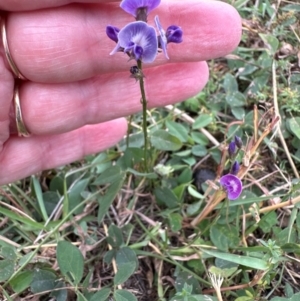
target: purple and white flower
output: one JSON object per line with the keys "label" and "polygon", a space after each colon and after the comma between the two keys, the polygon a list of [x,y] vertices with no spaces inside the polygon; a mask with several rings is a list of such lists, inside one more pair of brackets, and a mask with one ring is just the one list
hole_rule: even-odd
{"label": "purple and white flower", "polygon": [[144,15],[146,16],[160,4],[161,0],[123,0],[120,5],[121,8],[128,13],[132,15],[138,19],[141,20],[141,19],[137,17],[140,15],[146,14]]}
{"label": "purple and white flower", "polygon": [[143,61],[145,63],[149,63],[153,62],[157,54],[158,45],[157,40],[156,32],[154,28],[141,21],[139,21],[130,23],[120,30],[117,37],[118,41],[116,46],[110,54],[112,55],[121,49],[125,49],[123,51],[128,54],[130,58]]}
{"label": "purple and white flower", "polygon": [[220,178],[220,183],[226,191],[227,192],[227,196],[229,200],[233,200],[237,199],[240,195],[242,191],[242,183],[240,179],[236,176],[232,174],[228,174],[223,176]]}
{"label": "purple and white flower", "polygon": [[181,43],[182,41],[182,37],[183,33],[181,28],[179,26],[173,25],[169,26],[166,32],[163,28],[159,20],[159,19],[158,15],[157,17],[156,15],[154,19],[159,33],[160,34],[158,38],[159,38],[158,43],[159,41],[158,47],[162,49],[164,54],[167,59],[169,59],[169,57],[167,53],[167,44],[172,42],[173,43]]}

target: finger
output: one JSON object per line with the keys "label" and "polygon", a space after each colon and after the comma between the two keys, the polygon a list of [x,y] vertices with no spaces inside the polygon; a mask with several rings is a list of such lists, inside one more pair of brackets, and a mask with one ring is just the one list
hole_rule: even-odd
{"label": "finger", "polygon": [[75,1],[69,0],[35,0],[37,1],[29,0],[16,0],[14,1],[0,0],[0,9],[6,11],[23,11],[34,10],[53,7],[57,7],[61,6],[75,2],[84,3],[99,3],[116,2],[119,0],[79,0]]}
{"label": "finger", "polygon": [[[123,116],[127,116],[136,112],[141,111],[140,92],[139,86],[134,79],[129,78],[129,72],[122,72],[115,74],[106,74],[90,79],[76,83],[56,84],[51,84],[25,83],[20,90],[20,97],[24,121],[29,131],[34,134],[40,135],[66,132],[80,127],[86,124],[93,124],[117,118]],[[196,63],[189,63],[171,64],[159,67],[153,67],[145,71],[145,77],[147,99],[149,108],[163,106],[172,103],[182,101],[196,94],[203,88],[207,81],[208,77],[208,68],[206,62],[200,62]]]}
{"label": "finger", "polygon": [[[59,8],[11,14],[8,18],[7,26],[8,38],[12,55],[22,74],[32,81],[53,83],[58,82],[67,82],[85,79],[100,74],[126,70],[131,66],[132,62],[128,62],[127,56],[122,53],[117,53],[112,56],[108,55],[116,45],[113,41],[109,40],[105,33],[105,27],[110,24],[121,27],[134,20],[118,7],[118,3],[103,4],[86,6],[80,5],[70,5]],[[226,3],[214,1],[188,0],[184,1],[164,1],[155,13],[159,14],[164,27],[173,24],[181,26],[184,32],[184,39],[182,44],[170,45],[168,50],[170,58],[169,63],[180,62],[201,61],[225,55],[236,47],[240,39],[241,29],[240,17],[234,8]],[[153,65],[160,65],[168,62],[160,53]],[[153,13],[148,19],[153,23]]]}
{"label": "finger", "polygon": [[43,170],[61,166],[82,158],[87,155],[101,151],[114,145],[126,134],[127,124],[125,119],[120,119],[93,126],[86,126],[77,130],[64,134],[59,135],[24,138],[13,137],[8,140],[3,149],[0,155],[0,162],[1,166],[0,173],[0,185],[11,182],[38,172]]}

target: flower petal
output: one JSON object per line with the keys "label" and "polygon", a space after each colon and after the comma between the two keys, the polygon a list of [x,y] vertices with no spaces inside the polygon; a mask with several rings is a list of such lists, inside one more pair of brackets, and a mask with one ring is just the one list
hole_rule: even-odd
{"label": "flower petal", "polygon": [[137,15],[137,10],[140,8],[147,8],[147,14],[148,14],[160,4],[161,0],[123,0],[120,5],[121,8],[128,13],[134,16],[135,18]]}
{"label": "flower petal", "polygon": [[167,28],[166,37],[167,35],[167,43],[181,43],[182,41],[183,32],[181,28],[180,27],[175,25],[172,25]]}
{"label": "flower petal", "polygon": [[[130,45],[134,44],[142,48],[143,52],[141,58],[143,62],[148,63],[153,62],[157,54],[157,38],[155,29],[151,26],[147,25],[146,23],[141,21],[133,22],[127,25],[122,29],[120,31],[118,35],[119,42],[118,43],[121,47],[126,48]],[[139,57],[135,59],[140,59]],[[139,52],[140,54],[140,49]]]}
{"label": "flower petal", "polygon": [[119,28],[109,25],[106,28],[106,33],[109,38],[117,43],[118,41],[118,34],[120,30]]}
{"label": "flower petal", "polygon": [[163,51],[164,54],[167,59],[169,59],[169,57],[167,53],[167,39],[166,34],[159,20],[159,17],[157,16],[156,15],[154,19],[159,33],[160,34],[159,39],[159,45]]}
{"label": "flower petal", "polygon": [[119,44],[118,42],[114,49],[110,52],[110,55],[112,55],[119,51],[121,49]]}
{"label": "flower petal", "polygon": [[240,195],[242,191],[242,183],[240,179],[236,176],[231,174],[229,174],[222,176],[220,179],[220,183],[224,188],[227,192],[227,196],[229,200],[233,200],[237,199]]}

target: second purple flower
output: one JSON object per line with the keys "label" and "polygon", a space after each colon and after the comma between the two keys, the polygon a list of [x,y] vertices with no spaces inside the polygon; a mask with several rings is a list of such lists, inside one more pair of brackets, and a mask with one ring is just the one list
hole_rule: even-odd
{"label": "second purple flower", "polygon": [[118,34],[118,41],[116,46],[110,54],[112,55],[118,51],[123,51],[128,54],[130,58],[143,61],[145,63],[149,63],[153,62],[157,54],[158,46],[156,32],[154,27],[147,25],[147,23],[140,21],[130,23],[120,30]]}

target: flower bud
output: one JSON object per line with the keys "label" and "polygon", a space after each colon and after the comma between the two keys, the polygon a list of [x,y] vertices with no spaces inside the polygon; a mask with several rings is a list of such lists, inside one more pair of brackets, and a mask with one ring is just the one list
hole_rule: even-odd
{"label": "flower bud", "polygon": [[233,141],[229,143],[228,148],[228,153],[230,158],[232,158],[234,156],[236,149],[236,145],[234,141]]}
{"label": "flower bud", "polygon": [[117,43],[118,41],[118,34],[120,30],[119,28],[112,26],[110,26],[110,25],[106,27],[106,33],[109,38]]}
{"label": "flower bud", "polygon": [[232,165],[230,173],[234,175],[236,175],[238,172],[240,168],[240,165],[236,160]]}
{"label": "flower bud", "polygon": [[241,149],[243,145],[242,139],[238,136],[235,136],[234,141],[236,145],[239,149]]}

